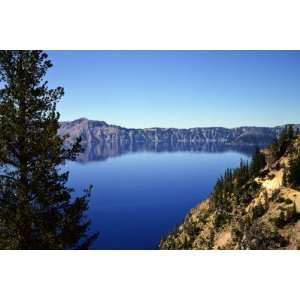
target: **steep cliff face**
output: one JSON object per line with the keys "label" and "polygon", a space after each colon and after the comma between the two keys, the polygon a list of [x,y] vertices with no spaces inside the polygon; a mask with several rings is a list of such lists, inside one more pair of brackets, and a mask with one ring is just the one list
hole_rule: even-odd
{"label": "steep cliff face", "polygon": [[73,141],[76,137],[81,136],[83,143],[89,144],[118,143],[122,144],[143,143],[196,143],[200,144],[209,143],[222,144],[265,145],[271,142],[281,131],[281,127],[270,128],[264,127],[242,127],[230,129],[219,127],[182,129],[168,128],[127,129],[119,126],[111,125],[101,121],[93,121],[86,119],[80,119],[72,122],[62,122],[59,132],[60,135],[69,135],[69,141]]}
{"label": "steep cliff face", "polygon": [[239,170],[234,173],[227,171],[221,185],[216,186],[211,196],[189,212],[182,224],[161,241],[160,249],[291,249],[300,249],[300,136],[296,136],[287,144],[281,142],[278,153],[274,154],[274,145],[264,151],[266,157],[267,165],[259,171],[257,175],[249,178],[237,188],[237,181],[241,179]]}

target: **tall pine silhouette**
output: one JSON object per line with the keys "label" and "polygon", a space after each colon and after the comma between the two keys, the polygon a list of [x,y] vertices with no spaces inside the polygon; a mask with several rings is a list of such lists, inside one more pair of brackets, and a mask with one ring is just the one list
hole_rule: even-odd
{"label": "tall pine silhouette", "polygon": [[61,167],[67,159],[74,160],[80,149],[79,139],[71,148],[64,148],[64,139],[57,135],[59,127],[59,114],[56,110],[56,105],[65,92],[61,87],[49,89],[44,78],[47,71],[52,65],[45,52],[39,51],[0,51],[0,212],[0,249],[88,249],[93,241],[97,238],[97,234],[89,234],[90,221],[85,215],[88,208],[90,193],[90,188],[85,191],[83,196],[75,199],[71,198],[72,189],[67,186],[69,172],[62,172]]}

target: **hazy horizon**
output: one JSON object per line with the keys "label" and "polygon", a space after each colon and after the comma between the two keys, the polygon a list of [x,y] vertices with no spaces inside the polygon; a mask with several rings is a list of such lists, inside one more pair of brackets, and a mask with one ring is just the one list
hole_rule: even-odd
{"label": "hazy horizon", "polygon": [[299,124],[298,112],[300,108],[300,51],[47,51],[54,65],[47,76],[50,86],[64,86],[66,94],[58,106],[62,121],[71,121],[83,117],[129,128],[151,128],[155,127],[172,128],[217,127],[233,128],[245,126],[272,127],[288,124]]}

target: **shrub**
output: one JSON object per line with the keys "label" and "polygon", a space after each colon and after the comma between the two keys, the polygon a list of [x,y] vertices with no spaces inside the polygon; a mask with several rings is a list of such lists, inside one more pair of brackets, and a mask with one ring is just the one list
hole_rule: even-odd
{"label": "shrub", "polygon": [[223,212],[217,212],[214,217],[214,227],[219,228],[222,226],[227,223],[230,218],[231,217],[227,214]]}
{"label": "shrub", "polygon": [[259,202],[259,204],[254,207],[253,206],[252,213],[252,218],[253,220],[259,218],[264,215],[264,214],[266,210],[264,206],[263,206],[261,202]]}
{"label": "shrub", "polygon": [[254,221],[249,227],[245,229],[245,232],[243,240],[241,244],[241,249],[259,250],[278,249],[287,246],[287,241],[281,236],[277,230],[262,222]]}
{"label": "shrub", "polygon": [[[276,216],[272,218],[270,218],[270,220],[276,227],[281,228],[293,222],[296,222],[299,218],[299,214],[297,213],[295,204],[292,200],[293,204],[294,205],[289,205],[285,207],[281,206],[279,208],[280,211],[279,215]],[[291,199],[287,199],[285,203],[290,203]]]}
{"label": "shrub", "polygon": [[278,216],[271,218],[272,223],[273,222],[275,226],[279,228],[283,228],[286,224],[285,215],[283,211],[284,210],[281,210]]}

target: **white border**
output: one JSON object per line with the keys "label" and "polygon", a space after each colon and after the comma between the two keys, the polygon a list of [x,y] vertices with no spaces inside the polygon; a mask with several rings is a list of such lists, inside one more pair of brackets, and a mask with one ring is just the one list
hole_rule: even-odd
{"label": "white border", "polygon": [[0,48],[18,49],[109,49],[162,49],[166,50],[171,49],[280,49],[299,49],[299,1],[295,0],[172,0],[75,0],[71,1],[65,0],[8,0],[2,1],[0,5],[1,15],[1,23]]}
{"label": "white border", "polygon": [[300,267],[299,253],[295,251],[278,252],[274,251],[243,252],[235,251],[220,252],[214,251],[155,251],[118,251],[112,252],[108,251],[72,252],[67,251],[57,252],[38,251],[16,252],[0,252],[1,268],[0,280],[1,284],[0,295],[2,299],[46,300],[65,299],[103,299],[107,300],[124,299],[141,299],[145,300],[162,299],[241,299],[245,300],[262,299],[293,299],[299,292],[299,284],[298,271]]}
{"label": "white border", "polygon": [[[0,3],[1,20],[0,49],[179,49],[300,49],[299,27],[299,0],[257,0],[180,0],[110,0],[105,1],[97,0],[74,1],[60,0],[11,0]],[[84,252],[11,252],[1,251],[0,256],[0,297],[5,300],[16,299],[44,300],[77,299],[133,300],[184,299],[292,299],[299,294],[299,252],[173,252],[105,252],[98,251]]]}

